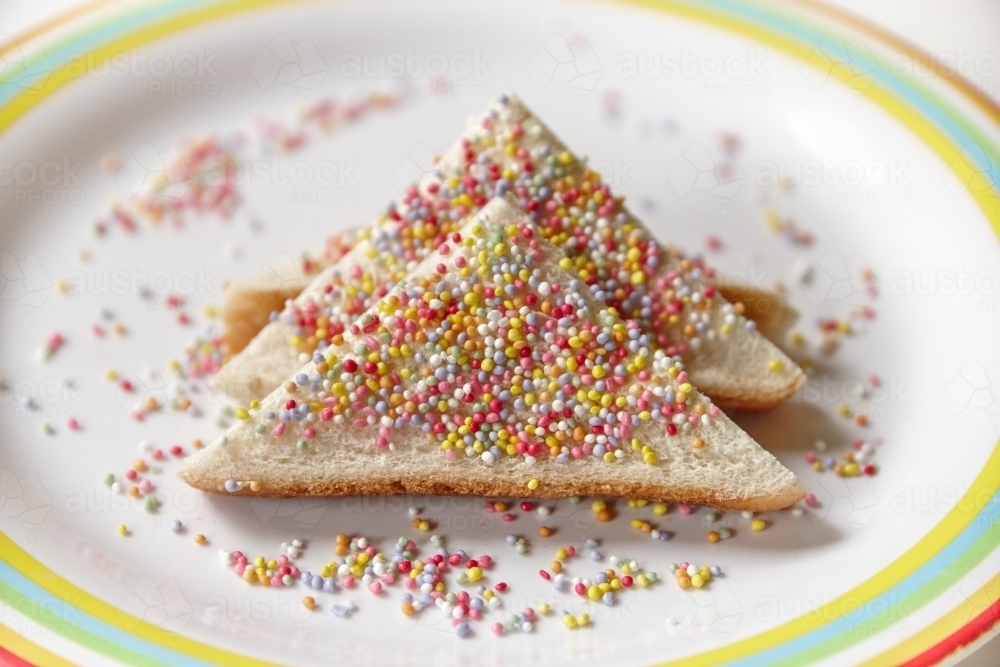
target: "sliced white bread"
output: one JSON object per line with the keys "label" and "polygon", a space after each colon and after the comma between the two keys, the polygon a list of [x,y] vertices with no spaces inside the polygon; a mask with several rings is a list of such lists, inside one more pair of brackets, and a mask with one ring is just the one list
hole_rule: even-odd
{"label": "sliced white bread", "polygon": [[222,315],[222,338],[227,355],[238,354],[268,323],[272,312],[281,311],[289,300],[296,299],[321,270],[337,261],[350,251],[355,242],[356,231],[349,229],[330,236],[318,252],[304,254],[299,261],[279,261],[271,263],[250,277],[229,282],[224,289],[224,305]]}
{"label": "sliced white bread", "polygon": [[751,283],[731,280],[723,280],[713,283],[723,298],[734,305],[739,312],[755,323],[758,331],[774,344],[780,346],[786,343],[791,329],[799,317],[799,313],[783,295]]}
{"label": "sliced white bread", "polygon": [[[430,174],[388,218],[384,216],[370,228],[385,242],[376,244],[377,251],[364,265],[366,273],[383,274],[382,264],[398,264],[399,237],[409,224],[434,228],[427,238],[445,238],[442,228],[477,210],[493,193],[517,192],[522,205],[531,210],[543,233],[574,258],[574,266],[607,289],[598,295],[610,305],[617,304],[626,318],[635,318],[667,354],[682,354],[694,381],[726,409],[767,410],[785,401],[805,380],[803,373],[783,352],[768,341],[709,284],[706,268],[659,243],[581,160],[575,157],[516,97],[504,96],[466,130],[459,142],[442,159],[438,173]],[[258,360],[255,355],[268,353],[269,345],[251,346],[227,364],[229,372],[219,383],[231,396],[244,400],[260,397],[256,390],[280,375],[279,357],[291,359],[287,354],[275,353],[272,360]],[[324,349],[325,341],[297,333],[285,313],[262,331],[267,340],[294,339],[300,354]],[[425,239],[413,251],[419,260],[436,246]],[[625,254],[638,244],[643,254],[637,260]],[[337,303],[330,303],[331,317],[338,318]],[[260,369],[274,369],[268,378],[257,375]],[[230,378],[249,378],[248,385],[231,382]],[[280,329],[280,335],[265,334],[267,328]],[[291,364],[283,368],[285,376],[295,369]]]}
{"label": "sliced white bread", "polygon": [[[211,381],[214,388],[244,403],[267,395],[311,356],[302,350],[316,348],[316,339],[296,341],[296,328],[291,322],[311,318],[323,317],[323,331],[341,331],[363,312],[398,279],[405,275],[408,264],[372,260],[375,250],[367,238],[360,240],[338,261],[320,271],[297,295],[283,303],[280,315],[273,316],[277,309],[268,310],[270,320],[244,348],[224,366]],[[238,303],[240,308],[246,309],[253,292],[245,292]]]}
{"label": "sliced white bread", "polygon": [[559,250],[544,240],[513,199],[492,201],[461,230],[461,239],[445,244],[388,293],[345,334],[343,344],[319,354],[228,431],[223,439],[187,458],[180,477],[193,486],[210,492],[283,497],[305,495],[435,494],[522,497],[610,496],[682,502],[753,511],[784,508],[802,498],[805,490],[793,474],[743,432],[688,382],[680,361],[649,349],[647,337],[594,297]]}

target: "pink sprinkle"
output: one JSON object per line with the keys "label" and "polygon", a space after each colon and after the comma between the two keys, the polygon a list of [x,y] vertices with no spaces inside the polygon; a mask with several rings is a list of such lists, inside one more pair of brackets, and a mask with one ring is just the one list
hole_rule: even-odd
{"label": "pink sprinkle", "polygon": [[139,489],[144,493],[148,493],[153,490],[153,485],[150,479],[147,478],[142,480],[139,484]]}
{"label": "pink sprinkle", "polygon": [[314,428],[308,427],[304,429],[302,434],[304,438],[309,439],[315,438],[316,433]]}
{"label": "pink sprinkle", "polygon": [[373,594],[377,595],[381,594],[383,589],[380,581],[374,581],[369,585],[369,589]]}
{"label": "pink sprinkle", "polygon": [[516,516],[510,513],[505,513],[502,517],[502,518],[505,522],[509,522],[513,521],[516,517]]}
{"label": "pink sprinkle", "polygon": [[286,426],[286,422],[279,422],[272,431],[272,435],[276,437],[280,437],[284,434]]}
{"label": "pink sprinkle", "polygon": [[355,578],[349,575],[343,579],[342,584],[345,588],[352,589],[355,585]]}
{"label": "pink sprinkle", "polygon": [[487,555],[483,555],[478,558],[479,567],[482,569],[488,569],[492,563],[492,558]]}
{"label": "pink sprinkle", "polygon": [[814,493],[807,493],[804,499],[805,504],[810,507],[814,507],[818,506],[818,502],[817,498]]}
{"label": "pink sprinkle", "polygon": [[547,581],[551,580],[551,575],[545,570],[543,569],[539,571],[540,576]]}
{"label": "pink sprinkle", "polygon": [[159,460],[163,459],[164,455],[161,449],[157,448],[152,450],[150,454],[154,460]]}
{"label": "pink sprinkle", "polygon": [[71,417],[67,421],[67,427],[72,430],[79,430],[80,426],[78,422],[75,418]]}
{"label": "pink sprinkle", "polygon": [[504,628],[502,624],[496,621],[491,627],[492,632],[499,637],[503,634]]}
{"label": "pink sprinkle", "polygon": [[572,544],[566,547],[566,549],[567,555],[571,557],[575,555],[575,548]]}

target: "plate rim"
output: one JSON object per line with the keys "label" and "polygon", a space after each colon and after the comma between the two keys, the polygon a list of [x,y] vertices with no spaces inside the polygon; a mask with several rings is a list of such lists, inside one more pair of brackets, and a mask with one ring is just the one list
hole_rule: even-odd
{"label": "plate rim", "polygon": [[[904,54],[919,64],[931,63],[934,81],[965,98],[986,115],[987,122],[1000,128],[1000,106],[961,75],[947,68],[921,49],[859,16],[816,0],[787,0],[779,5],[766,5],[759,0],[712,0],[698,5],[686,0],[618,0],[620,5],[691,20],[749,39],[812,66],[826,68],[828,76],[864,96],[906,127],[964,182],[995,235],[1000,238],[1000,179],[986,176],[1000,171],[992,156],[998,154],[994,143],[969,116],[929,87],[889,67],[876,53],[859,53],[843,35],[862,34],[883,50]],[[926,534],[891,564],[813,612],[747,638],[663,664],[767,663],[790,658],[812,662],[848,649],[870,634],[856,629],[876,627],[887,606],[877,604],[884,595],[903,603],[935,581],[944,582],[943,594],[1000,545],[1000,440],[961,500]],[[70,58],[81,55],[89,66],[115,54],[134,49],[194,27],[258,9],[281,6],[281,0],[213,0],[207,4],[150,0],[134,6],[111,0],[96,0],[66,11],[22,33],[0,47],[0,55],[27,42],[52,42],[52,53],[69,54],[65,62],[39,74],[39,85],[23,89],[0,79],[0,136],[55,92],[87,72]],[[270,664],[172,633],[130,617],[125,628],[122,612],[57,575],[0,530],[0,600],[6,600],[11,584],[37,595],[78,602],[81,611],[95,621],[143,639],[179,658],[234,664]],[[1000,618],[1000,571],[960,605],[939,615],[932,623],[873,657],[870,662],[934,664],[991,630]],[[872,78],[851,79],[820,45],[832,34],[851,60],[874,67]],[[27,639],[9,643],[9,628],[0,624],[0,639],[18,655],[41,663],[68,664],[63,659]],[[975,599],[993,600],[991,606],[956,630],[952,617]],[[931,578],[911,591],[902,585],[921,573]],[[988,154],[970,155],[964,147],[980,144],[994,149]],[[818,27],[817,18],[835,22]],[[938,596],[933,594],[909,613]],[[968,171],[968,164],[978,165],[979,171]]]}

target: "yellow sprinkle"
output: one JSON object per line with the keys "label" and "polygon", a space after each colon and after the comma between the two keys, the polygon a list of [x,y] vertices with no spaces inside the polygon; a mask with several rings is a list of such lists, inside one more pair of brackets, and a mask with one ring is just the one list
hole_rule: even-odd
{"label": "yellow sprinkle", "polygon": [[533,490],[537,489],[539,485],[539,481],[536,479],[532,479],[528,481],[527,486],[528,489]]}
{"label": "yellow sprinkle", "polygon": [[117,527],[117,530],[120,535],[124,536],[128,534],[128,530],[126,526],[127,525],[121,524]]}
{"label": "yellow sprinkle", "polygon": [[773,359],[768,362],[768,369],[776,372],[784,370],[784,364],[781,360]]}
{"label": "yellow sprinkle", "polygon": [[750,526],[751,530],[756,531],[762,531],[767,527],[767,523],[764,519],[756,518],[751,521]]}

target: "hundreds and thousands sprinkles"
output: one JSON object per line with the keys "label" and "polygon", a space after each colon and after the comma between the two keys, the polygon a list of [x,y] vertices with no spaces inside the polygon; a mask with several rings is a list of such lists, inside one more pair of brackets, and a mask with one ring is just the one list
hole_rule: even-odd
{"label": "hundreds and thousands sprinkles", "polygon": [[[325,353],[316,352],[309,372],[303,371],[283,387],[288,397],[283,410],[258,414],[258,433],[297,438],[303,450],[323,422],[378,428],[374,446],[394,450],[393,431],[408,426],[420,427],[453,460],[458,456],[478,457],[488,465],[503,457],[520,457],[529,464],[545,456],[560,462],[592,456],[611,464],[633,452],[649,464],[657,463],[657,454],[633,435],[634,427],[656,420],[667,434],[688,433],[721,413],[706,399],[697,399],[678,360],[656,350],[635,321],[621,322],[614,309],[593,298],[600,289],[546,265],[559,257],[551,243],[538,239],[533,225],[525,220],[507,227],[490,223],[484,214],[441,244],[428,273],[403,281],[341,335],[335,335]],[[572,261],[564,256],[557,261],[564,270],[572,267]],[[233,479],[225,487],[232,493],[243,487]],[[241,409],[236,415],[245,420],[254,412]]]}
{"label": "hundreds and thousands sprinkles", "polygon": [[[356,602],[342,593],[365,587],[373,596],[382,596],[391,587],[400,585],[406,590],[399,595],[399,611],[406,617],[418,616],[426,609],[436,608],[444,618],[449,619],[456,635],[463,638],[472,635],[472,623],[482,621],[487,614],[503,612],[502,596],[509,591],[509,585],[501,580],[490,586],[485,583],[486,573],[493,569],[494,558],[485,554],[473,557],[462,549],[449,551],[442,536],[432,535],[429,542],[434,551],[421,559],[417,543],[401,536],[390,555],[380,552],[365,536],[336,535],[335,558],[315,572],[300,571],[291,558],[301,555],[305,543],[298,539],[281,545],[283,552],[271,560],[259,555],[251,559],[240,551],[219,551],[219,561],[248,583],[277,588],[293,586],[298,581],[315,592],[336,595],[329,603],[329,612],[340,618],[350,618],[358,609]],[[610,556],[609,566],[590,577],[567,577],[562,564],[578,554],[572,545],[557,550],[551,569],[557,573],[554,578],[543,569],[541,573],[557,593],[576,596],[613,607],[621,594],[634,587],[649,588],[659,581],[656,572],[642,570],[635,560]],[[540,616],[549,616],[553,610],[549,602],[508,614],[506,620],[493,622],[489,630],[496,635],[532,631]],[[719,566],[698,566],[683,562],[668,567],[676,576],[678,588],[701,588],[723,573]],[[561,611],[562,623],[568,630],[590,625],[590,614]],[[328,598],[306,595],[300,601],[308,611],[321,610]],[[584,548],[595,554],[596,540],[587,539]],[[475,586],[472,590],[449,590],[449,581],[458,586]]]}
{"label": "hundreds and thousands sprinkles", "polygon": [[699,260],[689,259],[662,245],[625,209],[622,202],[585,162],[557,146],[540,125],[500,124],[501,112],[520,113],[520,105],[502,96],[473,137],[463,140],[461,156],[448,157],[436,177],[418,187],[414,185],[369,228],[358,233],[359,247],[331,270],[327,288],[306,294],[275,317],[293,329],[290,344],[307,355],[335,344],[353,319],[387,293],[389,287],[417,262],[425,258],[494,197],[512,193],[538,227],[541,236],[567,253],[566,268],[573,268],[595,296],[650,337],[650,344],[672,356],[685,355],[709,342],[725,337],[739,327],[753,329],[755,325],[729,303],[713,313],[715,289],[706,282],[712,274]]}

